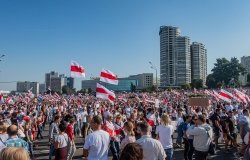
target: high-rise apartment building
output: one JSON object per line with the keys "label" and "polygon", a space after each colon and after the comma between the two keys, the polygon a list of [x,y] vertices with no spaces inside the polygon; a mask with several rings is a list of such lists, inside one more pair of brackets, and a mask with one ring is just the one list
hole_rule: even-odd
{"label": "high-rise apartment building", "polygon": [[250,74],[250,56],[245,56],[241,57],[241,63],[246,70],[246,74],[242,76],[241,77],[241,81],[242,85],[246,85],[247,83],[247,75]]}
{"label": "high-rise apartment building", "polygon": [[[161,26],[159,34],[160,36],[160,86],[163,87],[174,86],[178,87],[182,85],[191,83],[191,79],[202,79],[205,85],[207,73],[207,53],[204,45],[196,42],[190,45],[190,38],[186,36],[180,36],[180,30],[178,27],[166,26]],[[191,51],[193,48],[193,59],[192,57]]]}
{"label": "high-rise apartment building", "polygon": [[207,71],[207,51],[204,44],[196,42],[193,42],[191,46],[191,60],[192,68],[191,66],[192,73],[191,75],[192,79],[201,79],[203,82],[204,87],[206,83]]}
{"label": "high-rise apartment building", "polygon": [[52,91],[59,92],[61,93],[62,92],[62,88],[65,84],[65,78],[63,77],[52,77],[51,80],[51,87],[50,87]]}
{"label": "high-rise apartment building", "polygon": [[169,86],[175,86],[176,82],[176,46],[175,48],[176,37],[180,36],[180,29],[176,27],[168,26],[161,26],[160,29],[159,33],[160,37],[160,86],[164,87]]}
{"label": "high-rise apartment building", "polygon": [[176,42],[175,48],[176,46],[175,52],[176,50],[175,57],[176,55],[175,63],[176,61],[175,67],[176,65],[175,74],[176,75],[175,84],[176,86],[180,86],[182,85],[191,83],[191,62],[190,45],[190,38],[188,37],[184,37],[180,36],[176,38]]}
{"label": "high-rise apartment building", "polygon": [[51,86],[51,79],[57,77],[59,77],[58,72],[52,71],[50,73],[46,73],[45,76],[45,85],[47,90],[49,86],[50,88]]}

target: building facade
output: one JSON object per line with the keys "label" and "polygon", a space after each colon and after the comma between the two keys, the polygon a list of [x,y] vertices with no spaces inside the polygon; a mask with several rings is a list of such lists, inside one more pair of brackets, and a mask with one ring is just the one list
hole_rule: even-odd
{"label": "building facade", "polygon": [[46,87],[44,83],[43,84],[39,84],[39,93],[42,94],[46,92]]}
{"label": "building facade", "polygon": [[176,77],[176,49],[175,45],[176,39],[179,35],[180,37],[180,30],[178,27],[166,26],[161,26],[160,29],[159,33],[160,39],[160,86],[162,87],[173,86],[175,85]]}
{"label": "building facade", "polygon": [[129,76],[128,79],[132,79],[137,80],[138,85],[137,85],[136,89],[140,89],[139,90],[147,88],[153,86],[153,73],[141,73],[143,74],[133,75]]}
{"label": "building facade", "polygon": [[206,82],[207,72],[207,51],[204,44],[195,42],[191,45],[190,38],[186,36],[181,36],[179,27],[165,26],[161,26],[159,34],[160,38],[160,86],[164,88],[165,87],[179,87],[182,85],[191,83],[193,79],[203,79],[203,86]]}
{"label": "building facade", "polygon": [[204,44],[196,42],[193,42],[191,46],[191,60],[192,68],[191,66],[192,73],[191,75],[192,79],[201,79],[203,81],[203,85],[204,87],[206,83],[207,71],[207,51]]}
{"label": "building facade", "polygon": [[120,78],[118,79],[119,81],[118,85],[104,84],[103,85],[110,90],[117,92],[121,92],[124,91],[128,92],[132,91],[132,87],[131,89],[132,85],[134,85],[136,89],[138,86],[137,80],[133,79],[125,78]]}
{"label": "building facade", "polygon": [[74,78],[70,77],[67,77],[66,80],[66,84],[69,88],[73,89],[74,87]]}
{"label": "building facade", "polygon": [[59,92],[61,93],[62,92],[62,88],[65,84],[65,78],[63,77],[52,77],[50,81],[51,85],[50,87],[52,91]]}
{"label": "building facade", "polygon": [[121,92],[123,91],[130,92],[132,88],[131,88],[132,86],[130,85],[134,85],[136,89],[138,84],[137,81],[137,80],[129,78],[119,78],[118,81],[119,81],[118,85],[114,85],[102,82],[99,81],[99,79],[87,80],[83,80],[82,83],[82,89],[86,90],[88,89],[92,89],[90,90],[95,91],[96,89],[97,82],[98,83],[102,85],[108,89],[116,92]]}
{"label": "building facade", "polygon": [[26,81],[24,82],[17,82],[17,86],[16,91],[19,92],[28,92],[28,90],[31,90],[32,93],[36,95],[40,94],[39,93],[39,83],[37,82],[32,82]]}
{"label": "building facade", "polygon": [[176,66],[175,72],[174,85],[176,86],[180,86],[182,85],[191,83],[191,63],[190,44],[190,38],[188,37],[184,37],[180,36],[176,38],[176,42],[175,48],[176,46],[175,53],[175,68]]}
{"label": "building facade", "polygon": [[96,89],[97,83],[101,83],[99,81],[99,79],[94,79],[90,80],[82,80],[81,87],[83,90],[91,89],[93,91],[97,90]]}
{"label": "building facade", "polygon": [[247,75],[250,74],[250,56],[245,56],[241,57],[241,63],[246,70],[246,74],[242,76],[241,77],[241,81],[242,85],[246,85],[247,83]]}
{"label": "building facade", "polygon": [[46,73],[45,76],[45,86],[47,90],[49,87],[51,87],[51,79],[57,77],[59,77],[58,72],[52,71],[50,73]]}

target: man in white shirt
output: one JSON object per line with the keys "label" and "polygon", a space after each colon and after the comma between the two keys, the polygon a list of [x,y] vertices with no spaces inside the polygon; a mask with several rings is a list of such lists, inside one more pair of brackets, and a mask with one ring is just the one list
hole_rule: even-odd
{"label": "man in white shirt", "polygon": [[102,120],[101,117],[97,116],[94,116],[91,121],[90,124],[91,128],[93,129],[93,133],[90,134],[86,137],[83,149],[83,157],[87,157],[88,160],[108,160],[108,154],[110,138],[109,134],[101,129]]}
{"label": "man in white shirt", "polygon": [[206,123],[206,119],[203,115],[199,115],[195,126],[190,126],[187,131],[187,134],[193,136],[194,136],[193,145],[195,149],[195,160],[206,160],[207,158],[209,147],[210,144],[212,140],[212,128],[207,124]]}
{"label": "man in white shirt", "polygon": [[142,137],[135,142],[139,144],[142,146],[143,150],[143,160],[165,160],[166,156],[164,149],[162,145],[158,140],[151,138],[150,133],[150,127],[148,123],[146,122],[142,122],[137,125],[137,130],[141,135]]}
{"label": "man in white shirt", "polygon": [[81,123],[81,129],[83,138],[85,138],[87,136],[87,132],[89,127],[89,125],[87,121],[87,115],[88,117],[87,109],[88,108],[84,107],[82,112],[81,113],[80,119]]}

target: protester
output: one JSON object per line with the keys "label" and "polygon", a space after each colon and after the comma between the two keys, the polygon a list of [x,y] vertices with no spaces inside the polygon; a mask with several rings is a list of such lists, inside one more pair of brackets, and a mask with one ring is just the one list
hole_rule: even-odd
{"label": "protester", "polygon": [[173,147],[172,136],[174,132],[173,127],[171,124],[171,121],[169,115],[168,116],[165,112],[161,117],[161,123],[158,127],[157,125],[156,132],[157,138],[161,143],[164,149],[167,156],[166,160],[172,160],[173,154]]}
{"label": "protester", "polygon": [[136,141],[135,136],[135,134],[133,130],[134,128],[133,123],[129,121],[128,121],[124,123],[124,127],[125,137],[121,142],[120,148],[121,152],[127,144],[132,143]]}
{"label": "protester", "polygon": [[28,143],[23,140],[24,139],[18,138],[17,133],[18,135],[18,127],[16,125],[12,125],[7,128],[7,132],[9,137],[6,141],[5,143],[6,147],[20,147],[26,149],[27,152],[29,152],[29,147]]}
{"label": "protester", "polygon": [[72,118],[69,120],[69,124],[67,125],[66,132],[68,136],[70,139],[70,149],[68,153],[68,160],[72,160],[73,157],[75,153],[76,149],[75,143],[74,128],[75,120],[76,119]]}
{"label": "protester", "polygon": [[113,157],[113,160],[119,160],[119,149],[120,145],[118,144],[121,143],[117,141],[117,136],[115,132],[115,128],[113,122],[113,116],[111,114],[107,115],[107,117],[106,121],[103,125],[103,130],[107,132],[108,134],[109,132],[110,138],[110,149],[112,153]]}
{"label": "protester", "polygon": [[51,124],[49,130],[49,137],[50,149],[49,156],[49,160],[51,160],[53,155],[54,155],[55,150],[54,147],[54,140],[56,135],[59,134],[59,130],[60,116],[56,115],[54,118],[54,120]]}
{"label": "protester", "polygon": [[137,129],[140,134],[141,134],[141,138],[136,141],[136,143],[140,144],[142,146],[143,150],[143,160],[165,160],[166,156],[164,149],[162,145],[159,141],[152,138],[151,139],[150,132],[151,132],[149,124],[146,122],[142,122],[137,124]]}
{"label": "protester", "polygon": [[67,160],[68,156],[68,154],[70,146],[70,142],[71,140],[65,132],[66,130],[66,126],[65,124],[61,124],[58,126],[59,132],[59,134],[55,135],[53,139],[54,139],[53,142],[54,147],[55,151],[55,160]]}
{"label": "protester", "polygon": [[190,115],[186,115],[185,118],[185,122],[182,129],[183,129],[183,134],[184,146],[185,144],[184,149],[184,159],[186,160],[190,160],[188,159],[192,160],[192,151],[190,150],[194,149],[192,147],[192,141],[190,137],[187,133],[187,130],[190,126],[190,124],[192,120],[192,116]]}
{"label": "protester", "polygon": [[24,148],[16,147],[6,147],[8,148],[4,148],[0,153],[0,159],[3,160],[30,160],[29,154],[28,153]]}
{"label": "protester", "polygon": [[136,143],[128,143],[122,151],[120,158],[120,160],[143,160],[143,150],[142,146]]}
{"label": "protester", "polygon": [[190,127],[187,131],[187,134],[192,135],[194,136],[194,140],[193,143],[195,150],[195,160],[206,160],[207,158],[209,146],[212,140],[212,128],[207,124],[206,123],[206,118],[202,115],[199,115],[196,123],[195,126]]}
{"label": "protester", "polygon": [[101,129],[102,127],[102,121],[101,117],[97,116],[94,116],[91,121],[90,124],[91,128],[93,129],[93,133],[91,133],[86,137],[83,149],[83,157],[87,157],[88,160],[98,160],[96,159],[103,160],[108,160],[108,152],[109,148],[110,138],[109,134]]}

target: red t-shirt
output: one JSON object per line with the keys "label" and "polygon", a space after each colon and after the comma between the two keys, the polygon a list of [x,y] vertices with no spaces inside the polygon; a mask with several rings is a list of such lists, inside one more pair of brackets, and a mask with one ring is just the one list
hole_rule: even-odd
{"label": "red t-shirt", "polygon": [[74,129],[72,124],[69,124],[66,128],[66,132],[68,136],[71,140],[72,142],[74,139]]}

